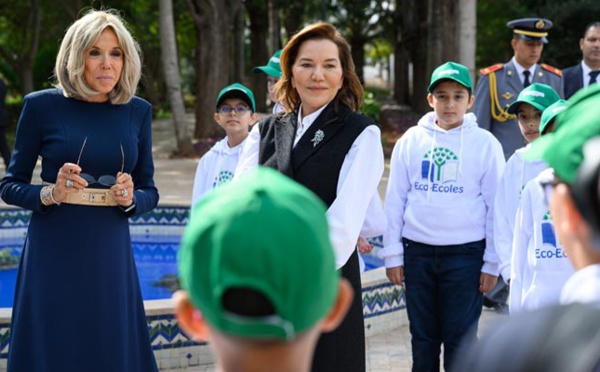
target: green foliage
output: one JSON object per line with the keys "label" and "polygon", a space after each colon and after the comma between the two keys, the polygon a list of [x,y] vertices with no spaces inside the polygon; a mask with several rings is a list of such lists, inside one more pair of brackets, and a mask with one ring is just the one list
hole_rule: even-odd
{"label": "green foliage", "polygon": [[376,123],[380,122],[379,121],[381,107],[379,103],[375,99],[374,93],[365,90],[365,94],[363,98],[363,101],[359,109],[361,113],[369,117]]}
{"label": "green foliage", "polygon": [[374,85],[367,85],[365,88],[365,92],[372,94],[374,99],[376,100],[380,100],[388,98],[391,96],[391,92],[389,89],[382,87]]}
{"label": "green foliage", "polygon": [[374,40],[373,45],[367,47],[367,51],[366,56],[371,59],[377,60],[379,59],[383,59],[387,58],[393,54],[393,46],[391,40],[381,38]]}

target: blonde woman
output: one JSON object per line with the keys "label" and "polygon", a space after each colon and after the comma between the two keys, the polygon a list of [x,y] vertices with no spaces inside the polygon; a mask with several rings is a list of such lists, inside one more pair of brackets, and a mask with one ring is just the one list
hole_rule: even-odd
{"label": "blonde woman", "polygon": [[[128,217],[154,209],[158,201],[158,193],[153,180],[154,170],[151,147],[151,104],[134,96],[140,76],[141,66],[137,45],[119,17],[109,11],[91,11],[70,26],[62,42],[56,61],[56,88],[26,95],[18,127],[12,163],[0,186],[0,194],[4,201],[33,211],[23,249],[17,282],[12,321],[8,371],[157,371],[157,366],[151,348],[141,293],[131,247]],[[37,158],[42,157],[41,185],[30,184]]]}

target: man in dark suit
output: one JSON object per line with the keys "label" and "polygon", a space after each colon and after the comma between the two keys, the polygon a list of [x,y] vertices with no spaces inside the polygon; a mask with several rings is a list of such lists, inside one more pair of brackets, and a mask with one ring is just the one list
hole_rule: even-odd
{"label": "man in dark suit", "polygon": [[600,22],[593,22],[586,27],[583,38],[580,39],[580,48],[582,52],[582,60],[579,64],[569,67],[563,71],[564,81],[564,91],[565,99],[569,98],[580,89],[588,86],[594,83],[600,82],[600,76],[598,76],[600,72]]}
{"label": "man in dark suit", "polygon": [[[563,91],[563,81],[561,71],[551,66],[544,64],[538,64],[544,45],[548,43],[547,36],[552,24],[550,20],[539,18],[527,18],[508,21],[507,26],[513,29],[513,38],[510,43],[515,53],[511,60],[503,64],[498,64],[482,69],[475,91],[475,100],[473,108],[479,126],[490,131],[499,141],[502,145],[506,160],[513,154],[516,149],[523,147],[526,143],[522,135],[515,115],[507,113],[507,109],[516,99],[521,90],[533,83],[543,83],[550,86],[561,96]],[[484,306],[494,308],[500,312],[507,312],[508,286],[500,276],[496,286],[484,296]]]}

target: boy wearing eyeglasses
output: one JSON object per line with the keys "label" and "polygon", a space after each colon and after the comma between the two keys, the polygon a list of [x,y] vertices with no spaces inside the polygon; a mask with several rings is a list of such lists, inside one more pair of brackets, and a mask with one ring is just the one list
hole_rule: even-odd
{"label": "boy wearing eyeglasses", "polygon": [[[528,181],[532,179],[548,166],[542,161],[529,163],[524,161],[524,155],[529,148],[529,144],[537,139],[540,135],[540,121],[543,111],[561,98],[548,84],[534,83],[521,91],[516,101],[511,104],[508,109],[509,113],[517,116],[519,127],[523,136],[526,146],[517,150],[508,160],[503,174],[498,185],[494,203],[494,240],[496,251],[500,260],[500,274],[506,285],[511,283],[511,260],[513,248],[513,239],[515,228],[515,217],[522,191]],[[487,296],[484,300],[484,305],[488,307],[494,307],[497,311],[505,313],[509,310],[506,302],[509,295],[507,286],[502,283],[496,286]]]}
{"label": "boy wearing eyeglasses", "polygon": [[229,181],[233,178],[244,142],[248,135],[250,126],[258,120],[258,116],[255,111],[255,99],[251,90],[238,82],[221,89],[216,102],[216,111],[213,119],[226,131],[226,136],[212,147],[201,159],[197,167],[193,188],[192,201],[192,207],[208,191]]}
{"label": "boy wearing eyeglasses", "polygon": [[[574,271],[561,245],[554,232],[553,220],[548,208],[548,201],[545,200],[541,184],[553,178],[553,170],[549,167],[527,183],[521,194],[521,199],[516,215],[511,264],[511,286],[509,298],[509,308],[511,313],[522,311],[529,311],[551,305],[558,304],[561,288]],[[559,100],[545,109],[542,115],[539,130],[543,137],[554,130],[555,117],[569,106],[565,100]]]}

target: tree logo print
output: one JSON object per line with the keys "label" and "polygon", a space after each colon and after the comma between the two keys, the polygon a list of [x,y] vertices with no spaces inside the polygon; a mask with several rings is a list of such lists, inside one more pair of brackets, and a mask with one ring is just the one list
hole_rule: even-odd
{"label": "tree logo print", "polygon": [[233,179],[234,173],[230,171],[222,171],[216,176],[214,181],[213,184],[213,188],[224,184],[228,182]]}
{"label": "tree logo print", "polygon": [[437,147],[425,153],[422,165],[422,178],[428,178],[432,181],[439,181],[443,183],[456,180],[457,172],[458,157],[452,150],[442,147]]}

